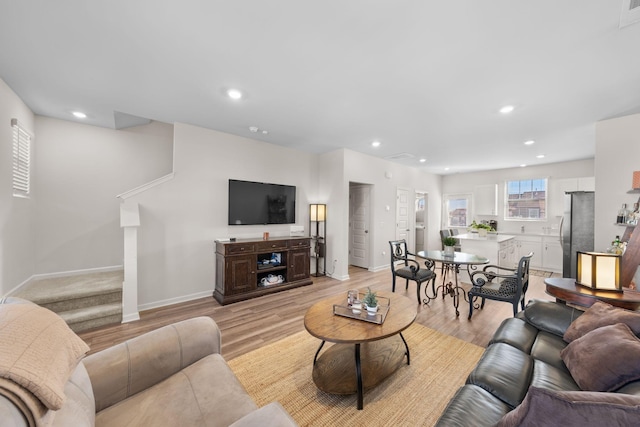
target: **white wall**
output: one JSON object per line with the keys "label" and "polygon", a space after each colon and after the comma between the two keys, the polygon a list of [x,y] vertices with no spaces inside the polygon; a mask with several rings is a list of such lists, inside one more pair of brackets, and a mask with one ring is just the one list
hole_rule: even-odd
{"label": "white wall", "polygon": [[561,194],[554,194],[554,181],[570,178],[594,177],[594,159],[587,159],[578,161],[558,163],[488,171],[472,173],[447,175],[442,178],[442,194],[473,193],[474,187],[489,184],[498,184],[498,216],[476,216],[472,219],[481,220],[488,220],[493,219],[498,221],[498,230],[502,233],[520,233],[521,228],[524,224],[526,232],[543,234],[543,227],[557,228],[559,220],[558,215],[562,215],[560,211],[550,212],[546,221],[504,221],[504,205],[505,181],[510,180],[537,178],[548,178],[548,198],[559,198]]}
{"label": "white wall", "polygon": [[623,203],[627,203],[628,207],[632,207],[634,202],[638,201],[640,194],[627,194],[632,186],[632,177],[633,171],[640,171],[640,114],[603,121],[596,123],[596,160],[595,164],[596,182],[596,212],[595,219],[597,224],[595,238],[596,248],[607,248],[616,235],[623,236],[625,228],[614,225],[617,213]]}
{"label": "white wall", "polygon": [[184,124],[175,124],[175,144],[174,179],[127,199],[125,203],[139,203],[141,220],[138,236],[138,299],[140,310],[212,294],[215,281],[215,251],[214,240],[220,238],[260,238],[265,230],[273,236],[289,236],[290,225],[249,225],[228,226],[228,178],[291,185],[297,186],[296,225],[303,225],[308,236],[308,217],[309,191],[315,186],[311,178],[317,175],[316,156],[280,146]]}
{"label": "white wall", "polygon": [[[320,169],[321,195],[327,194],[327,204],[328,218],[334,218],[327,222],[328,237],[327,270],[332,273],[333,260],[338,259],[333,277],[340,278],[348,278],[349,194],[349,183],[371,184],[370,270],[375,270],[384,268],[389,265],[389,241],[395,239],[396,192],[398,188],[410,189],[412,201],[416,190],[428,193],[429,203],[429,226],[428,244],[431,249],[440,248],[439,234],[441,194],[439,189],[441,177],[424,172],[419,169],[406,166],[346,149],[341,149],[321,156]],[[388,172],[391,178],[384,176]]]}
{"label": "white wall", "polygon": [[[15,198],[12,194],[12,128],[10,124],[12,118],[16,118],[29,132],[34,132],[34,115],[30,110],[10,88],[0,78],[0,296],[5,294],[29,278],[35,272],[35,264],[33,254],[35,250],[35,232],[31,226],[36,204],[35,191],[35,185],[31,186],[33,193],[31,198]],[[32,150],[36,150],[38,141],[36,137],[32,141]]]}
{"label": "white wall", "polygon": [[38,146],[34,159],[34,182],[37,188],[37,212],[34,221],[36,239],[35,260],[37,273],[45,274],[123,265],[123,233],[120,228],[119,203],[116,195],[171,172],[172,162],[173,126],[157,122],[129,129],[114,130],[38,116],[36,116],[36,131]]}

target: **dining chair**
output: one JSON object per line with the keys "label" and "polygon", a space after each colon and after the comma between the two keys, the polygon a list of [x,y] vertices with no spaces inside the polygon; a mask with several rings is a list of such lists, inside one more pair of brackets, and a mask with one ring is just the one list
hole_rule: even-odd
{"label": "dining chair", "polygon": [[[516,268],[511,268],[494,265],[487,265],[480,271],[472,272],[470,276],[472,287],[468,292],[469,308],[469,314],[468,318],[471,319],[474,308],[484,308],[486,298],[487,299],[498,301],[508,302],[513,305],[513,315],[516,316],[518,312],[518,303],[524,310],[526,293],[529,282],[529,265],[534,252],[532,252],[520,259]],[[474,305],[477,298],[481,298],[481,303],[479,307]]]}
{"label": "dining chair", "polygon": [[441,240],[442,250],[444,250],[444,240],[446,237],[450,237],[452,234],[451,235],[451,230],[447,229],[441,229],[440,232]]}
{"label": "dining chair", "polygon": [[435,261],[424,259],[424,267],[421,267],[419,262],[414,259],[415,255],[409,252],[407,248],[407,244],[405,240],[398,240],[396,241],[389,241],[391,257],[392,285],[392,291],[395,292],[396,280],[396,276],[405,279],[406,283],[405,289],[408,289],[409,281],[415,281],[417,285],[416,293],[418,302],[421,303],[420,292],[422,283],[432,281],[433,292],[435,293],[435,282],[436,278],[435,267]]}

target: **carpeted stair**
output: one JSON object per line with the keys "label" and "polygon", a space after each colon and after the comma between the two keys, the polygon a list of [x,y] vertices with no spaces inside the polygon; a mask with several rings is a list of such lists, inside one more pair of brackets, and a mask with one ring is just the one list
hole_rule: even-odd
{"label": "carpeted stair", "polygon": [[15,292],[12,296],[23,298],[49,309],[59,314],[75,332],[91,329],[110,324],[121,323],[122,319],[122,293],[123,271],[118,269],[117,271],[94,273],[61,277],[41,279],[30,282]]}

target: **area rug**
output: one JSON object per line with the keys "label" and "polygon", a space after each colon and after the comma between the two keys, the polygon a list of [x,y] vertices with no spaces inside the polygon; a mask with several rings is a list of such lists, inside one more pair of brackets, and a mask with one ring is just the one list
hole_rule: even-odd
{"label": "area rug", "polygon": [[320,341],[304,331],[231,360],[229,364],[258,406],[263,406],[273,401],[280,402],[300,426],[430,426],[434,424],[457,389],[464,384],[467,376],[476,364],[485,349],[420,325],[414,324],[403,333],[411,351],[411,365],[404,365],[380,384],[364,394],[364,410],[356,410],[356,395],[344,396],[327,394],[317,389],[312,379],[312,361]]}
{"label": "area rug", "polygon": [[531,275],[543,277],[548,278],[548,277],[552,277],[553,273],[553,272],[541,270],[538,270],[530,269],[529,272]]}

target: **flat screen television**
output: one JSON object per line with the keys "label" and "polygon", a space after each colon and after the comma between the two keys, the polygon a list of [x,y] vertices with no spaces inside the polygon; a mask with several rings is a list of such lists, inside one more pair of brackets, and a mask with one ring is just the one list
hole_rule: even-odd
{"label": "flat screen television", "polygon": [[291,224],[295,223],[296,186],[245,181],[230,179],[228,195],[228,225]]}

